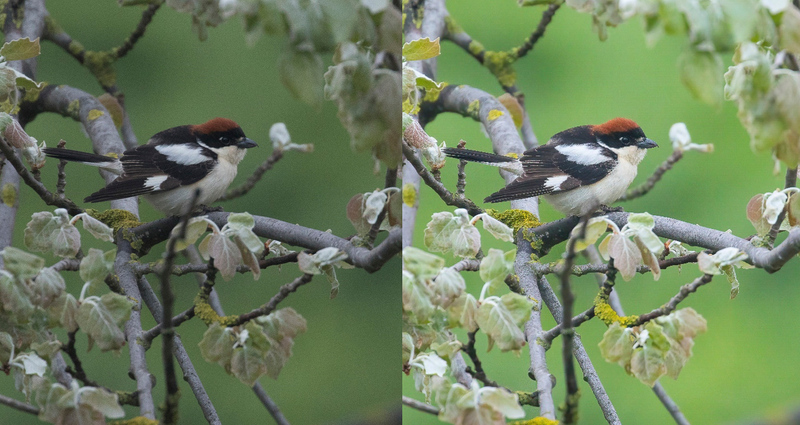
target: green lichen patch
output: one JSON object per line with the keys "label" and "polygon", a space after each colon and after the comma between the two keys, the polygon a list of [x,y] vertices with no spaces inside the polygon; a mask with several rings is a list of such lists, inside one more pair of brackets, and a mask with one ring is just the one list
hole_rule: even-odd
{"label": "green lichen patch", "polygon": [[111,209],[103,211],[99,211],[95,209],[87,209],[86,213],[102,222],[112,228],[115,232],[124,228],[131,228],[140,226],[142,224],[134,214],[128,211],[117,209]]}
{"label": "green lichen patch", "polygon": [[463,29],[451,16],[447,15],[444,19],[445,19],[445,23],[447,31],[451,35],[459,34],[464,32]]}
{"label": "green lichen patch", "polygon": [[509,87],[515,85],[516,81],[516,72],[512,66],[517,57],[508,52],[486,51],[484,54],[484,66],[487,67],[498,80],[503,87]]}
{"label": "green lichen patch", "polygon": [[476,119],[479,119],[480,105],[480,101],[477,99],[473,100],[468,106],[467,110],[467,114],[472,117]]}
{"label": "green lichen patch", "polygon": [[150,419],[142,416],[138,416],[133,418],[117,421],[110,422],[109,425],[158,425],[160,422],[154,419]]}
{"label": "green lichen patch", "polygon": [[70,117],[76,120],[80,120],[80,100],[76,99],[74,100],[68,104],[66,112]]}
{"label": "green lichen patch", "polygon": [[486,51],[484,47],[480,42],[473,40],[469,43],[468,49],[471,54],[475,56],[479,56],[485,53]]}
{"label": "green lichen patch", "polygon": [[603,290],[595,297],[594,306],[595,315],[608,326],[616,322],[625,327],[635,326],[638,322],[639,316],[635,315],[625,316],[619,316],[615,310],[608,304],[608,295]]}
{"label": "green lichen patch", "polygon": [[504,112],[501,111],[496,109],[493,109],[489,111],[488,118],[489,121],[493,121],[500,117],[504,115]]}
{"label": "green lichen patch", "polygon": [[10,183],[6,183],[2,188],[0,195],[4,204],[10,208],[13,208],[16,203],[17,199],[17,189],[14,185]]}
{"label": "green lichen patch", "polygon": [[499,211],[494,209],[487,209],[486,213],[492,217],[499,220],[513,229],[515,234],[522,229],[529,228],[534,228],[542,225],[542,222],[537,219],[535,215],[528,211],[516,209],[511,209],[503,211]]}
{"label": "green lichen patch", "polygon": [[97,119],[105,114],[103,111],[97,109],[93,109],[89,111],[88,116],[89,121],[93,121]]}
{"label": "green lichen patch", "polygon": [[113,52],[108,52],[86,51],[84,55],[84,64],[92,73],[103,87],[109,87],[116,84],[116,73],[112,65],[116,57]]}

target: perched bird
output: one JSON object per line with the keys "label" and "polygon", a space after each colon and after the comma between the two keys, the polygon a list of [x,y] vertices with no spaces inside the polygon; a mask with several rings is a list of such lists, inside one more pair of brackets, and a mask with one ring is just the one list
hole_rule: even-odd
{"label": "perched bird", "polygon": [[168,216],[184,214],[194,195],[195,189],[200,188],[197,205],[208,205],[224,195],[237,173],[237,166],[244,157],[247,149],[258,146],[255,142],[247,138],[238,124],[227,118],[214,118],[203,124],[178,126],[160,132],[151,137],[146,144],[128,150],[118,159],[107,156],[65,149],[49,148],[44,149],[46,155],[50,157],[92,165],[109,171],[119,176],[107,186],[85,198],[84,202],[102,202],[142,195],[158,210]]}
{"label": "perched bird", "polygon": [[602,206],[608,206],[624,195],[637,173],[637,167],[646,154],[646,149],[659,146],[646,136],[640,126],[630,119],[616,118],[603,124],[574,127],[555,134],[545,145],[541,145],[527,151],[518,159],[506,156],[464,149],[448,148],[444,150],[447,156],[497,166],[517,173],[519,177],[502,189],[485,198],[485,202],[500,202],[542,195],[557,210],[567,215],[583,216]]}

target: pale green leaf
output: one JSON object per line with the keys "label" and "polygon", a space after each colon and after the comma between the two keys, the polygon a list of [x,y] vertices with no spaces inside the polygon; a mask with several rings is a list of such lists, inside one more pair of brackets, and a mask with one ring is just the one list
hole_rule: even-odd
{"label": "pale green leaf", "polygon": [[206,361],[219,364],[228,370],[233,353],[233,347],[236,339],[231,328],[221,326],[218,322],[214,322],[208,328],[203,335],[203,337],[198,344],[201,354]]}
{"label": "pale green leaf", "polygon": [[[189,218],[186,229],[185,238],[176,240],[175,245],[175,251],[181,251],[192,245],[205,233],[208,228],[208,221],[206,216],[202,216],[198,217]],[[183,224],[179,223],[172,230],[170,234],[170,238],[177,238],[180,233],[180,230]]]}
{"label": "pale green leaf", "polygon": [[458,298],[463,294],[466,286],[464,279],[461,274],[450,268],[444,268],[436,278],[432,282],[430,287],[433,293],[432,301],[437,305],[443,308],[447,308]]}
{"label": "pale green leaf", "polygon": [[469,332],[474,332],[478,327],[477,319],[478,303],[475,297],[471,294],[464,292],[461,296],[452,303],[447,310],[450,327],[454,327],[458,326],[462,327]]}
{"label": "pale green leaf", "polygon": [[511,273],[513,273],[514,257],[515,250],[504,253],[500,249],[491,248],[487,254],[481,260],[479,274],[482,280],[490,285],[487,291],[487,295],[496,294],[506,287],[504,282],[506,277]]}
{"label": "pale green leaf", "polygon": [[48,267],[41,269],[39,274],[28,287],[31,301],[36,305],[43,308],[47,308],[64,292],[65,286],[65,281],[59,273]]}
{"label": "pale green leaf", "polygon": [[30,38],[26,37],[7,42],[0,48],[0,55],[8,61],[23,60],[35,57],[40,54],[40,49],[39,38],[30,41]]}
{"label": "pale green leaf", "polygon": [[87,298],[81,302],[76,319],[79,326],[90,338],[89,347],[95,342],[102,351],[112,350],[117,351],[125,344],[125,335],[122,326],[130,316],[133,304],[128,298],[115,293],[108,293],[100,297],[95,296]]}
{"label": "pale green leaf", "polygon": [[508,308],[505,302],[501,302],[500,298],[495,297],[491,297],[484,300],[479,307],[476,320],[479,327],[499,346],[502,351],[518,350],[525,345],[525,337],[517,322],[517,317]]}
{"label": "pale green leaf", "polygon": [[500,413],[507,418],[516,419],[525,417],[525,412],[519,403],[518,395],[503,388],[493,387],[483,387],[480,392],[480,396],[481,404],[490,407],[491,409]]}
{"label": "pale green leaf", "polygon": [[633,354],[634,337],[630,328],[623,327],[617,322],[613,322],[605,332],[602,339],[598,345],[602,356],[609,362],[616,363],[624,367],[629,364]]}
{"label": "pale green leaf", "polygon": [[428,37],[422,38],[405,43],[402,48],[402,54],[405,60],[410,61],[430,59],[439,55],[440,53],[440,47],[438,38],[432,41]]}
{"label": "pale green leaf", "polygon": [[434,295],[432,291],[428,286],[416,279],[413,274],[403,269],[402,282],[402,294],[403,310],[412,313],[417,323],[426,323],[433,313],[435,309],[433,302]]}
{"label": "pale green leaf", "polygon": [[604,217],[595,217],[590,218],[586,226],[586,231],[584,239],[578,239],[583,227],[580,223],[573,228],[571,232],[570,237],[573,241],[575,252],[580,252],[584,250],[589,246],[593,245],[606,231],[608,227],[608,219]]}
{"label": "pale green leaf", "polygon": [[441,257],[429,253],[414,247],[410,246],[403,249],[402,255],[403,261],[403,268],[418,279],[423,280],[432,279],[439,274],[444,266],[445,262]]}
{"label": "pale green leaf", "polygon": [[484,229],[486,230],[496,238],[502,241],[510,242],[514,242],[514,236],[512,232],[512,229],[500,221],[485,213],[479,215],[483,223]]}
{"label": "pale green leaf", "polygon": [[611,258],[614,258],[614,266],[619,270],[620,274],[625,281],[630,281],[636,273],[637,267],[642,264],[642,258],[641,253],[635,243],[622,234],[612,234],[608,244],[608,253]]}
{"label": "pale green leaf", "polygon": [[85,213],[82,213],[75,217],[80,217],[84,228],[86,230],[96,238],[102,241],[113,242],[113,233],[111,228],[99,220]]}
{"label": "pale green leaf", "polygon": [[237,267],[243,263],[241,253],[235,243],[223,234],[212,234],[208,236],[208,256],[214,259],[214,266],[219,270],[222,277],[227,281],[231,280],[235,276]]}
{"label": "pale green leaf", "polygon": [[17,279],[23,281],[34,277],[39,274],[40,270],[44,267],[45,261],[44,259],[11,246],[8,246],[1,251],[5,269],[11,273]]}

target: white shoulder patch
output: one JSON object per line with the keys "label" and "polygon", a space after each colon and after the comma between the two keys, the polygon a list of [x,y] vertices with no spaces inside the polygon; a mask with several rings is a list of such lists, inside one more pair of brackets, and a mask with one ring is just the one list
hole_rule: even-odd
{"label": "white shoulder patch", "polygon": [[605,155],[598,149],[592,148],[585,145],[557,145],[555,148],[558,152],[566,156],[568,160],[583,165],[594,165],[611,160],[613,159]]}
{"label": "white shoulder patch", "polygon": [[210,160],[210,158],[202,154],[200,149],[183,145],[157,145],[155,148],[158,152],[166,156],[168,160],[183,165],[192,165],[204,162]]}
{"label": "white shoulder patch", "polygon": [[544,183],[544,186],[556,190],[560,189],[561,184],[562,184],[570,177],[566,175],[561,175],[559,176],[555,176],[547,178]]}
{"label": "white shoulder patch", "polygon": [[165,175],[150,177],[145,180],[144,186],[148,188],[152,188],[154,190],[159,190],[162,183],[164,183],[169,177]]}

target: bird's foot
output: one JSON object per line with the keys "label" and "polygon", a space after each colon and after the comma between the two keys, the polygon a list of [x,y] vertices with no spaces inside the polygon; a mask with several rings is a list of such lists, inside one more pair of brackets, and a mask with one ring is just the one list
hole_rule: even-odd
{"label": "bird's foot", "polygon": [[611,207],[606,205],[601,205],[599,209],[599,211],[605,214],[617,212],[624,212],[624,208],[620,206],[615,207]]}
{"label": "bird's foot", "polygon": [[196,214],[199,215],[203,215],[214,212],[223,212],[224,208],[220,206],[210,207],[212,206],[202,205],[198,205],[195,209]]}

